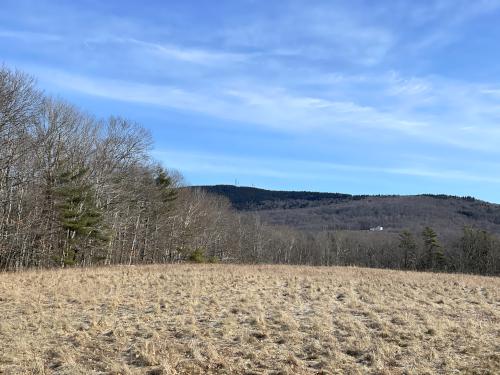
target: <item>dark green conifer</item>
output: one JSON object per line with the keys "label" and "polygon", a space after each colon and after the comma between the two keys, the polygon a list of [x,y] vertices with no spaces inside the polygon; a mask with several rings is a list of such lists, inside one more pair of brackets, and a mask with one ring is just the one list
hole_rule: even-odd
{"label": "dark green conifer", "polygon": [[61,258],[62,265],[73,265],[79,261],[78,256],[80,250],[85,246],[94,247],[96,251],[92,252],[94,258],[99,258],[100,248],[108,239],[103,221],[103,210],[97,206],[95,198],[95,192],[91,184],[85,181],[85,177],[88,170],[85,168],[79,168],[75,170],[65,170],[58,175],[55,191],[55,195],[57,200],[57,208],[59,212],[59,221],[64,234]]}

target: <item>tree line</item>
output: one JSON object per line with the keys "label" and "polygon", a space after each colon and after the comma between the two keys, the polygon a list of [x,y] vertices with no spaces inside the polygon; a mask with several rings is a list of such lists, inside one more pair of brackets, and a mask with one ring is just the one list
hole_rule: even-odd
{"label": "tree line", "polygon": [[466,229],[451,254],[440,243],[431,228],[417,238],[411,232],[403,232],[399,238],[384,235],[376,236],[361,232],[335,231],[312,232],[262,224],[258,215],[235,212],[226,198],[210,194],[204,190],[184,187],[181,175],[162,166],[150,156],[151,136],[140,124],[120,117],[97,118],[64,101],[47,96],[37,88],[32,76],[2,66],[0,70],[0,270],[16,270],[32,267],[57,267],[197,261],[326,265],[342,265],[487,273],[499,273],[498,240],[484,231]]}
{"label": "tree line", "polygon": [[[106,264],[124,264],[178,261],[189,256],[189,252],[196,248],[227,248],[224,228],[230,224],[229,205],[224,199],[211,196],[200,190],[181,189],[182,177],[177,173],[166,170],[148,155],[152,142],[150,134],[138,124],[119,117],[100,119],[83,112],[70,104],[47,96],[37,89],[33,77],[1,66],[0,73],[0,270],[42,267]],[[216,255],[223,259],[225,255],[221,249]]]}
{"label": "tree line", "polygon": [[268,263],[303,264],[319,266],[329,266],[336,265],[347,266],[351,265],[367,267],[421,271],[456,272],[492,275],[500,275],[500,238],[484,230],[471,227],[464,227],[462,233],[454,237],[440,237],[432,227],[425,227],[422,231],[416,232],[405,230],[400,233],[340,230],[308,231],[262,224],[257,213],[244,215],[246,221],[245,228],[247,240],[243,242],[247,247],[240,250],[240,260],[246,262],[258,261]]}

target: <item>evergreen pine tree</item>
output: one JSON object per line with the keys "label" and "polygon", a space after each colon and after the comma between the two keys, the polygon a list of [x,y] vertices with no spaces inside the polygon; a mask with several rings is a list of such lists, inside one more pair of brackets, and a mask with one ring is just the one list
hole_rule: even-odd
{"label": "evergreen pine tree", "polygon": [[168,203],[174,201],[177,197],[177,191],[173,188],[174,184],[172,179],[166,172],[163,168],[159,167],[156,172],[155,181],[156,185],[160,190],[161,198],[164,203]]}
{"label": "evergreen pine tree", "polygon": [[91,184],[85,182],[85,176],[88,170],[84,168],[79,168],[74,171],[64,171],[59,174],[57,180],[57,186],[55,190],[55,194],[57,201],[57,208],[59,211],[59,221],[65,237],[62,241],[62,246],[61,263],[64,265],[73,265],[80,261],[86,256],[92,256],[92,261],[99,260],[100,255],[99,250],[102,244],[108,241],[103,222],[103,211],[95,204],[95,193]]}
{"label": "evergreen pine tree", "polygon": [[437,238],[437,235],[434,230],[430,227],[425,227],[422,233],[422,237],[424,242],[424,251],[422,263],[423,268],[428,269],[442,269],[446,267],[446,263],[442,247]]}

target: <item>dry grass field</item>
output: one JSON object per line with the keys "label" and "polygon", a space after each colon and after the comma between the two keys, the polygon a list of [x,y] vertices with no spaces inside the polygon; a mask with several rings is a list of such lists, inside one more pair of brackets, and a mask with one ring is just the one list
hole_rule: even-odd
{"label": "dry grass field", "polygon": [[460,275],[445,275],[350,268],[322,268],[275,266],[189,265],[156,266],[38,271],[0,275],[0,374],[303,374],[453,374],[457,373],[500,374],[500,279]]}

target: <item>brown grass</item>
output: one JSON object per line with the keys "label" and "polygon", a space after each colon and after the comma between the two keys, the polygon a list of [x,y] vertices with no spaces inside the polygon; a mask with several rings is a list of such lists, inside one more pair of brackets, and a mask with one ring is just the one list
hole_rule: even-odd
{"label": "brown grass", "polygon": [[190,265],[57,270],[0,275],[0,374],[109,374],[365,374],[500,373],[500,279],[460,275],[444,275],[349,268],[320,268],[276,266]]}

